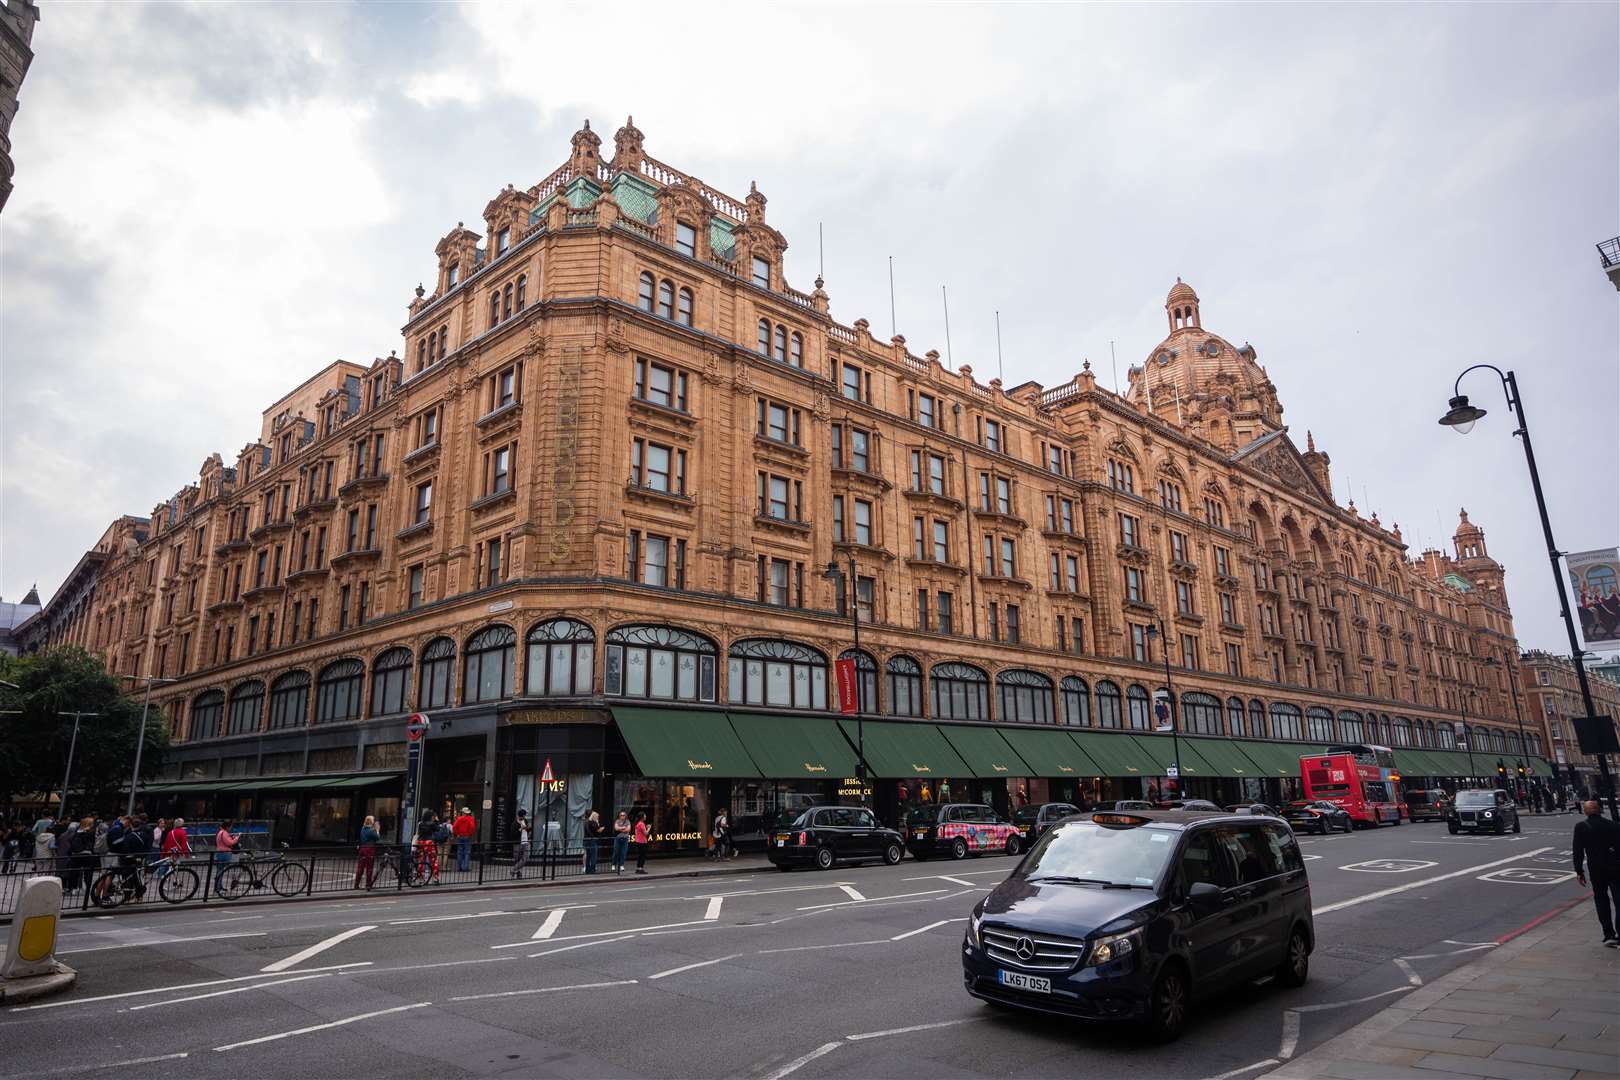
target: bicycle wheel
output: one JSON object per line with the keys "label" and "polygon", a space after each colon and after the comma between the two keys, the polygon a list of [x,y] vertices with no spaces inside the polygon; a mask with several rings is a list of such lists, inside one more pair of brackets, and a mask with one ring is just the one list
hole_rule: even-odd
{"label": "bicycle wheel", "polygon": [[159,882],[159,893],[162,899],[173,904],[182,903],[190,899],[196,894],[200,883],[199,878],[195,871],[185,868],[173,868]]}
{"label": "bicycle wheel", "polygon": [[96,880],[91,888],[91,897],[96,906],[106,909],[118,908],[126,898],[122,880],[122,871],[110,870],[101,874]]}
{"label": "bicycle wheel", "polygon": [[283,862],[269,875],[269,885],[278,895],[289,897],[301,894],[309,887],[310,875],[308,867],[300,863],[292,862]]}
{"label": "bicycle wheel", "polygon": [[247,866],[236,864],[225,866],[215,878],[214,891],[222,899],[235,899],[244,895],[257,884],[251,871]]}
{"label": "bicycle wheel", "polygon": [[402,876],[405,884],[411,888],[419,888],[426,884],[428,877],[428,867],[425,860],[413,860],[408,870]]}

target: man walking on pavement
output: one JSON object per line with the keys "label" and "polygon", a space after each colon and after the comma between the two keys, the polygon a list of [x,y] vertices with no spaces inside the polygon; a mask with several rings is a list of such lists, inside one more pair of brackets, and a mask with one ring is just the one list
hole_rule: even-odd
{"label": "man walking on pavement", "polygon": [[453,822],[452,830],[455,837],[457,854],[457,866],[459,871],[467,873],[470,869],[470,849],[471,839],[476,831],[476,822],[469,807],[463,807],[460,813]]}
{"label": "man walking on pavement", "polygon": [[1601,816],[1601,803],[1594,799],[1582,803],[1582,809],[1586,816],[1574,826],[1572,852],[1577,881],[1583,886],[1588,884],[1587,873],[1589,869],[1594,902],[1603,935],[1603,944],[1612,948],[1620,948],[1611,907],[1620,911],[1620,825]]}

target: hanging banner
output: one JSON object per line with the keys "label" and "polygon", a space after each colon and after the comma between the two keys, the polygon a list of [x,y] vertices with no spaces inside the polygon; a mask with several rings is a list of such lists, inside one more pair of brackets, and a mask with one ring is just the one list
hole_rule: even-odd
{"label": "hanging banner", "polygon": [[853,716],[858,710],[858,693],[856,660],[852,658],[836,659],[835,664],[840,713]]}
{"label": "hanging banner", "polygon": [[1572,590],[1577,600],[1582,637],[1588,647],[1620,646],[1620,549],[1612,548],[1569,553],[1565,556]]}

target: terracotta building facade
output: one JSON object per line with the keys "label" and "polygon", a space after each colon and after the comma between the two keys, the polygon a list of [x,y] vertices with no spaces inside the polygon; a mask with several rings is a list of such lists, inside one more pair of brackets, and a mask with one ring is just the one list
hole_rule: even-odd
{"label": "terracotta building facade", "polygon": [[[192,483],[144,519],[123,519],[37,619],[43,640],[101,651],[116,671],[170,678],[154,692],[175,742],[170,775],[148,797],[239,816],[276,818],[300,840],[345,839],[361,814],[398,815],[406,716],[430,716],[424,782],[428,804],[480,807],[485,837],[502,837],[517,807],[574,821],[586,809],[647,808],[667,844],[699,844],[720,805],[743,818],[845,793],[864,749],[880,813],[891,819],[917,800],[972,796],[1007,808],[1026,799],[1138,796],[1176,771],[1187,792],[1227,799],[1286,796],[1300,753],[1360,741],[1409,749],[1407,774],[1457,778],[1460,722],[1545,773],[1540,734],[1521,744],[1501,658],[1517,652],[1504,578],[1480,528],[1461,513],[1452,552],[1409,552],[1400,531],[1335,500],[1326,452],[1296,443],[1257,350],[1207,330],[1199,296],[1179,280],[1166,298],[1166,334],[1132,370],[1125,395],[1102,389],[1086,366],[1060,387],[990,382],[832,317],[824,283],[793,289],[762,192],[735,198],[648,156],[634,123],[625,123],[607,155],[589,124],[573,136],[569,159],[535,187],[497,192],[476,230],[459,223],[436,244],[436,277],[415,289],[399,349],[369,364],[333,363],[264,411],[257,436],[229,462],[212,455]],[[861,720],[837,719],[836,659],[856,659]],[[1156,732],[1156,698],[1170,698],[1180,746]]]}
{"label": "terracotta building facade", "polygon": [[[1524,716],[1527,727],[1540,733],[1549,752],[1547,756],[1558,768],[1560,777],[1579,790],[1595,789],[1600,779],[1600,768],[1596,757],[1582,753],[1572,720],[1585,715],[1577,674],[1569,657],[1540,650],[1529,650],[1522,655],[1519,672],[1521,691],[1525,699]],[[1588,664],[1588,682],[1598,714],[1620,718],[1620,681]]]}

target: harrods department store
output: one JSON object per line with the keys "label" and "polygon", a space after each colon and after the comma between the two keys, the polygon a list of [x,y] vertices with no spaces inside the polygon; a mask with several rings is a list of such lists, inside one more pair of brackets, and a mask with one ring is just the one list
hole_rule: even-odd
{"label": "harrods department store", "polygon": [[[1501,757],[1546,774],[1540,729],[1520,729],[1507,686],[1518,657],[1502,567],[1488,556],[1483,531],[1462,514],[1452,552],[1409,553],[1399,530],[1334,501],[1327,453],[1295,443],[1257,351],[1204,329],[1199,296],[1178,280],[1166,299],[1167,337],[1144,352],[1122,396],[1100,387],[1087,366],[1063,386],[1001,385],[831,317],[822,281],[803,293],[783,280],[784,236],[768,224],[764,194],[735,199],[646,155],[640,131],[627,122],[604,161],[589,125],[573,135],[570,159],[535,186],[497,192],[478,232],[458,225],[437,243],[437,278],[410,302],[401,356],[326,367],[266,409],[258,435],[230,463],[211,455],[196,480],[145,517],[120,517],[29,627],[33,645],[77,644],[105,655],[113,671],[165,677],[152,694],[174,740],[166,776],[145,797],[191,810],[286,819],[299,840],[348,839],[362,813],[397,814],[408,713],[430,715],[424,782],[429,805],[478,808],[486,839],[505,835],[514,809],[649,808],[659,836],[694,845],[721,804],[744,816],[839,794],[863,740],[880,815],[922,798],[1125,797],[1164,780],[1169,759],[1151,718],[1169,647],[1186,790],[1229,800],[1278,791],[1308,747],[1353,740],[1408,747],[1425,774],[1458,777],[1465,722],[1480,776]],[[838,717],[830,662],[852,649],[850,603],[857,609],[862,725]],[[537,783],[547,759],[559,782]]]}

